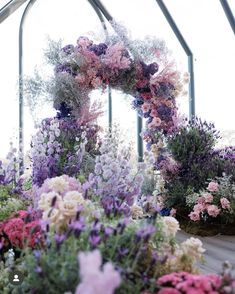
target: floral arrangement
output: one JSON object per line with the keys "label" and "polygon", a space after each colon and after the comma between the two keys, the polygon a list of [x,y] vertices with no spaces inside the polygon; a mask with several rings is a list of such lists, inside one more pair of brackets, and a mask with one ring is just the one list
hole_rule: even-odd
{"label": "floral arrangement", "polygon": [[187,203],[189,207],[193,208],[188,217],[194,222],[202,223],[205,225],[213,223],[218,224],[221,226],[226,225],[230,225],[234,223],[235,195],[235,187],[233,183],[231,183],[231,177],[225,176],[221,178],[218,178],[214,181],[209,182],[207,189],[202,191],[199,193],[195,193],[187,197]]}
{"label": "floral arrangement", "polygon": [[[173,216],[179,216],[181,206],[187,210],[187,221],[190,208],[197,212],[203,221],[223,217],[226,223],[234,213],[234,195],[233,174],[227,178],[215,178],[234,169],[233,149],[215,150],[214,146],[218,136],[213,126],[197,119],[189,122],[181,121],[177,114],[176,98],[183,92],[183,87],[189,76],[181,76],[173,63],[168,62],[167,51],[163,43],[158,40],[132,41],[124,33],[119,37],[111,37],[101,43],[95,43],[87,37],[79,37],[76,45],[63,46],[52,42],[52,50],[46,52],[47,58],[54,67],[54,76],[46,83],[39,77],[26,83],[32,104],[37,103],[39,95],[49,95],[57,112],[56,118],[43,120],[31,144],[32,173],[27,184],[16,167],[18,161],[14,151],[10,152],[8,165],[0,164],[0,198],[1,202],[0,245],[0,293],[11,293],[19,291],[23,293],[59,293],[93,294],[134,293],[214,293],[233,293],[234,281],[230,275],[198,275],[197,263],[203,261],[204,248],[200,240],[192,237],[179,244],[176,240],[176,235],[180,228],[179,223]],[[104,91],[108,86],[133,96],[133,108],[146,120],[147,128],[142,136],[147,143],[148,159],[145,163],[133,163],[132,150],[125,140],[121,140],[117,128],[104,134],[104,138],[99,143],[96,118],[102,113],[98,104],[91,104],[89,95],[93,90],[100,89]],[[13,270],[20,270],[25,276],[19,290],[9,283],[8,276]],[[215,180],[210,182],[205,193],[205,182],[210,178]],[[18,203],[12,200],[16,192]],[[171,215],[162,217],[168,211]]]}
{"label": "floral arrangement", "polygon": [[102,141],[102,145],[99,149],[100,155],[96,157],[96,162],[93,174],[90,174],[89,179],[90,183],[94,190],[96,195],[100,197],[102,205],[105,210],[106,215],[115,214],[113,215],[122,214],[127,215],[131,213],[131,207],[137,200],[140,195],[143,182],[143,178],[142,173],[144,169],[144,164],[139,163],[136,169],[132,168],[131,162],[131,148],[130,147],[121,146],[121,136],[117,128],[114,128],[112,132],[107,132]]}
{"label": "floral arrangement", "polygon": [[[122,40],[114,41],[111,39],[106,43],[102,43],[96,44],[91,40],[86,37],[79,37],[76,45],[68,45],[62,48],[60,54],[60,59],[55,68],[55,78],[60,80],[65,76],[74,80],[74,84],[79,90],[80,96],[83,96],[84,101],[92,90],[99,88],[105,89],[108,85],[114,88],[122,91],[135,97],[133,104],[139,114],[148,119],[147,123],[148,127],[164,131],[166,133],[171,132],[174,128],[174,118],[176,115],[176,110],[175,97],[181,93],[183,86],[179,72],[174,68],[174,64],[168,64],[161,69],[161,58],[156,54],[161,54],[158,49],[156,53],[156,48],[152,48],[155,59],[159,61],[159,65],[156,61],[149,64],[144,63],[140,57],[133,56],[132,52],[126,44]],[[56,108],[64,102],[69,107],[73,110],[80,109],[80,105],[74,100],[69,97],[65,100],[64,96],[55,95],[54,104]]]}
{"label": "floral arrangement", "polygon": [[1,251],[5,252],[10,248],[21,249],[25,247],[29,246],[33,248],[37,247],[42,241],[43,236],[40,224],[41,213],[33,210],[30,211],[20,210],[16,212],[9,218],[0,223],[0,233],[1,247]]}
{"label": "floral arrangement", "polygon": [[79,174],[89,174],[89,169],[94,165],[94,158],[96,153],[99,127],[95,124],[91,125],[84,125],[79,123],[76,119],[66,118],[60,119],[56,118],[44,119],[37,133],[33,138],[31,151],[33,175],[33,184],[39,186],[48,178],[59,176],[65,173],[71,176],[75,176]]}
{"label": "floral arrangement", "polygon": [[[153,157],[158,158],[155,162],[156,169],[160,169],[160,175],[164,182],[163,186],[157,193],[161,208],[164,208],[164,213],[168,216],[172,208],[176,211],[176,216],[184,227],[191,232],[188,223],[188,215],[195,204],[195,210],[189,215],[196,221],[200,220],[199,214],[202,213],[208,220],[220,214],[223,217],[231,219],[229,220],[222,220],[222,224],[233,222],[233,213],[217,207],[208,205],[217,205],[221,206],[219,198],[215,198],[213,202],[207,194],[208,201],[202,208],[201,203],[204,198],[198,198],[200,203],[196,203],[196,199],[203,194],[208,184],[209,179],[221,178],[224,174],[230,178],[223,186],[230,187],[230,184],[234,182],[234,148],[228,147],[221,149],[215,149],[216,143],[220,137],[218,132],[213,125],[196,118],[190,121],[185,120],[176,132],[151,147],[151,153]],[[227,192],[219,196],[222,198],[230,194]]]}
{"label": "floral arrangement", "polygon": [[147,143],[148,148],[156,142],[156,132],[160,136],[173,134],[178,128],[179,121],[177,115],[176,97],[184,94],[184,84],[188,82],[188,75],[182,76],[177,70],[174,62],[169,62],[168,51],[162,41],[148,38],[143,41],[135,40],[131,40],[119,25],[115,24],[115,30],[120,32],[117,37],[111,36],[103,42],[97,44],[87,37],[79,37],[77,41],[76,45],[70,44],[62,47],[61,43],[50,42],[50,47],[46,54],[47,61],[54,66],[54,75],[47,83],[37,74],[35,79],[26,80],[25,82],[30,104],[33,109],[35,103],[44,96],[53,102],[55,109],[64,113],[62,117],[70,115],[78,119],[82,118],[84,113],[90,112],[90,100],[89,95],[93,90],[100,89],[104,91],[108,86],[114,89],[119,90],[126,94],[133,96],[132,104],[140,116],[145,117],[147,129],[143,134],[143,138]]}
{"label": "floral arrangement", "polygon": [[[179,227],[177,222],[169,219],[166,221],[159,216],[155,216],[151,223],[142,220],[137,222],[130,219],[122,219],[112,222],[105,217],[89,219],[89,213],[82,214],[80,209],[77,214],[75,219],[61,233],[54,233],[54,227],[49,224],[42,226],[43,234],[43,244],[35,248],[27,247],[22,251],[22,255],[16,261],[14,268],[20,270],[25,273],[25,278],[21,286],[22,290],[26,292],[30,289],[40,293],[47,287],[49,293],[63,293],[69,291],[73,293],[87,293],[81,291],[98,291],[90,293],[114,293],[115,288],[117,293],[139,293],[143,290],[148,290],[157,291],[157,284],[152,282],[152,277],[156,278],[165,273],[172,271],[168,261],[173,258],[174,244],[175,235]],[[195,258],[202,249],[188,244],[192,241],[182,246],[182,261],[189,253],[193,256],[193,259],[188,258],[187,262],[188,268],[193,268]],[[177,266],[177,270],[184,270],[185,264],[179,262]],[[180,250],[181,245],[178,245],[177,250]],[[6,289],[10,286],[7,282]],[[172,268],[176,268],[176,262]],[[77,263],[77,254],[78,258],[79,263]]]}
{"label": "floral arrangement", "polygon": [[66,175],[61,176],[46,180],[42,186],[37,192],[40,196],[39,195],[38,208],[43,211],[42,219],[48,222],[58,232],[62,230],[67,227],[72,220],[74,220],[80,207],[86,214],[88,210],[92,211],[94,208],[89,200],[84,199],[82,187],[79,181]]}
{"label": "floral arrangement", "polygon": [[165,275],[158,279],[157,283],[162,289],[157,293],[162,294],[170,294],[193,293],[202,293],[200,294],[212,293],[217,294],[222,293],[226,293],[230,294],[234,293],[235,289],[235,281],[226,269],[221,276],[216,274],[204,275],[199,275],[191,274],[187,272],[177,272]]}

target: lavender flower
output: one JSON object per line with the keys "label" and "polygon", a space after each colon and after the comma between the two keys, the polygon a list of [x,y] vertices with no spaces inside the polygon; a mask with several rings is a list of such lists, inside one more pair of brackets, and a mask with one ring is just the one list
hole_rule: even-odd
{"label": "lavender flower", "polygon": [[131,154],[130,152],[130,148],[119,148],[119,139],[117,138],[118,134],[107,133],[105,138],[103,141],[99,151],[101,155],[96,157],[96,162],[94,174],[90,176],[90,179],[96,195],[101,196],[101,202],[107,215],[113,214],[124,214],[126,215],[130,213],[130,206],[134,203],[134,199],[140,194],[143,181],[140,166],[137,171],[133,170],[129,162]]}

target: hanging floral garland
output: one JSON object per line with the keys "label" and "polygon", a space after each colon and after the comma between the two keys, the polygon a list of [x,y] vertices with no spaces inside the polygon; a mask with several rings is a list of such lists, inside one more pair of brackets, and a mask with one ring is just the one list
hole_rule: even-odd
{"label": "hanging floral garland", "polygon": [[177,126],[177,114],[176,97],[182,94],[183,86],[186,81],[187,77],[182,78],[180,74],[176,69],[174,63],[162,63],[160,50],[149,50],[147,41],[142,47],[142,51],[146,46],[146,50],[150,51],[155,59],[155,61],[147,64],[140,57],[132,52],[129,47],[119,40],[96,44],[91,40],[86,37],[79,37],[76,45],[68,45],[62,48],[60,54],[60,61],[55,67],[55,75],[59,81],[65,77],[68,79],[73,79],[74,84],[79,90],[80,100],[74,99],[69,96],[59,95],[59,88],[57,88],[57,95],[55,95],[54,104],[55,108],[60,109],[62,104],[69,108],[74,115],[77,109],[81,109],[81,97],[84,97],[83,102],[85,104],[91,91],[100,88],[104,89],[108,86],[114,89],[121,90],[122,92],[133,96],[133,107],[137,110],[139,115],[146,118],[147,130],[144,135],[144,139],[148,142],[149,148],[154,142],[154,134],[159,131],[164,135],[172,134]]}

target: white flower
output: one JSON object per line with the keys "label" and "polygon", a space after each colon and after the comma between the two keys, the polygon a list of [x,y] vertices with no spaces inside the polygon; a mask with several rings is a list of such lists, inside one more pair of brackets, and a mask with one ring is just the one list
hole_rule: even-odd
{"label": "white flower", "polygon": [[198,260],[202,258],[202,254],[206,251],[205,250],[202,246],[203,246],[202,242],[198,238],[194,238],[192,237],[188,239],[181,244],[181,247],[185,255],[189,256],[194,259],[197,260]]}
{"label": "white flower", "polygon": [[179,229],[180,231],[179,222],[173,217],[169,216],[165,216],[164,218],[163,216],[163,229],[167,237],[175,237],[176,234]]}
{"label": "white flower", "polygon": [[61,214],[59,209],[55,208],[51,208],[53,209],[49,209],[43,213],[43,219],[45,220],[49,220],[51,226],[55,226],[58,230],[64,222],[64,218],[62,214]]}
{"label": "white flower", "polygon": [[141,207],[137,205],[133,205],[131,208],[131,214],[133,219],[138,219],[143,217],[143,211]]}
{"label": "white flower", "polygon": [[62,194],[68,189],[69,185],[67,181],[65,180],[63,176],[59,176],[61,177],[55,177],[51,179],[48,181],[48,185],[49,189],[50,189],[58,193],[61,193]]}
{"label": "white flower", "polygon": [[61,213],[63,216],[63,217],[71,219],[72,218],[76,216],[77,209],[78,205],[75,201],[61,201],[59,204],[59,209]]}
{"label": "white flower", "polygon": [[45,211],[46,210],[50,209],[52,207],[52,203],[53,199],[55,199],[56,197],[55,204],[58,204],[61,200],[62,202],[62,200],[61,196],[54,192],[50,192],[48,193],[42,193],[40,197],[40,199],[38,203],[38,207],[43,210]]}
{"label": "white flower", "polygon": [[78,204],[84,204],[85,200],[82,195],[83,194],[77,191],[69,191],[71,192],[67,192],[64,197],[64,199],[63,197],[64,201],[74,201]]}

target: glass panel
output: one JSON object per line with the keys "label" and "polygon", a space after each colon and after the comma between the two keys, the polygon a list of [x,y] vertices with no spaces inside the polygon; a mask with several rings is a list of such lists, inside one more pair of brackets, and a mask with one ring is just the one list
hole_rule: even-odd
{"label": "glass panel", "polygon": [[196,114],[206,120],[215,122],[217,128],[223,130],[234,129],[234,108],[235,104],[234,95],[234,74],[235,60],[234,56],[235,48],[235,42],[233,33],[230,27],[223,10],[221,4],[217,1],[210,0],[206,1],[182,0],[177,1],[171,0],[164,1],[168,7],[189,44],[194,54],[195,60],[195,80]]}

